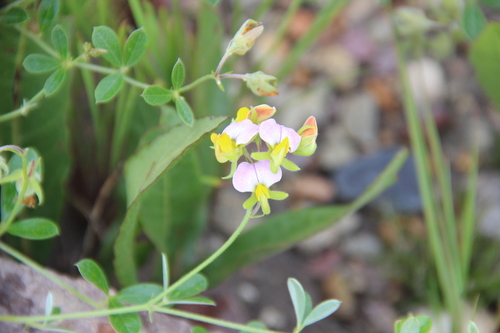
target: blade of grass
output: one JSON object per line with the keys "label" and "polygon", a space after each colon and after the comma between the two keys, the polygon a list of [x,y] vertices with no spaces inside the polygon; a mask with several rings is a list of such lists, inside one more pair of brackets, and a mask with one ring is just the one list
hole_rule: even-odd
{"label": "blade of grass", "polygon": [[463,205],[463,210],[461,218],[461,226],[462,230],[461,237],[461,246],[462,272],[463,280],[466,281],[468,276],[468,272],[470,265],[470,261],[472,253],[472,247],[474,236],[474,227],[476,215],[476,205],[477,183],[479,152],[477,144],[473,147],[472,162],[468,174],[468,185],[466,194]]}
{"label": "blade of grass", "polygon": [[319,36],[331,22],[335,19],[342,9],[349,1],[347,0],[331,0],[318,13],[313,23],[305,35],[298,41],[293,49],[278,71],[276,76],[280,80],[287,76],[293,69],[300,58],[318,38]]}
{"label": "blade of grass", "polygon": [[[402,46],[398,39],[395,31],[393,31],[394,41],[397,54],[398,67],[402,88],[404,109],[409,130],[411,144],[414,151],[420,195],[422,199],[426,226],[431,245],[431,249],[436,266],[439,281],[444,297],[444,301],[453,318],[453,331],[458,333],[460,323],[456,321],[460,316],[460,299],[452,282],[455,278],[453,270],[449,270],[449,262],[446,261],[445,251],[439,229],[438,219],[439,215],[436,205],[437,200],[434,191],[428,160],[428,151],[424,141],[423,130],[418,115],[416,104],[413,97],[409,81],[406,62]],[[394,30],[394,21],[392,24]]]}

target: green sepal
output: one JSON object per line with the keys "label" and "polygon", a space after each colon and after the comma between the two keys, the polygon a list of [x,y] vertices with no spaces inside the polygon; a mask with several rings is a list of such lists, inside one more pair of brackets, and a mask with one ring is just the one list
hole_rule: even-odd
{"label": "green sepal", "polygon": [[29,177],[29,185],[34,191],[37,196],[39,205],[42,205],[44,201],[44,193],[39,181],[34,177]]}
{"label": "green sepal", "polygon": [[22,169],[17,169],[5,177],[0,179],[0,185],[17,181],[23,177]]}
{"label": "green sepal", "polygon": [[261,204],[261,208],[263,213],[266,215],[270,214],[270,206],[268,200],[268,198],[263,194],[262,194],[259,199],[259,201]]}
{"label": "green sepal", "polygon": [[290,171],[298,171],[301,169],[298,166],[289,160],[285,158],[284,158],[281,163],[281,167],[282,166],[286,169]]}
{"label": "green sepal", "polygon": [[252,196],[243,203],[243,208],[248,209],[252,208],[258,201],[255,195],[256,194],[252,194]]}
{"label": "green sepal", "polygon": [[280,191],[270,191],[270,198],[274,200],[282,200],[286,199],[289,195],[290,194]]}
{"label": "green sepal", "polygon": [[251,154],[251,156],[254,160],[258,160],[257,161],[270,159],[270,153],[268,152],[255,152]]}
{"label": "green sepal", "polygon": [[228,179],[232,178],[236,170],[237,166],[237,160],[235,161],[231,161],[231,167],[230,174],[224,177],[221,178],[223,179]]}

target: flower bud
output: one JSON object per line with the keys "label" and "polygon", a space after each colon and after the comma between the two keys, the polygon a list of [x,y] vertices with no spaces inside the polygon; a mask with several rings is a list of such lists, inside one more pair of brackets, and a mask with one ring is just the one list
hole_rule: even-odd
{"label": "flower bud", "polygon": [[301,136],[301,141],[298,149],[293,154],[304,156],[308,156],[312,155],[315,151],[317,147],[316,140],[318,133],[317,123],[315,117],[311,116],[306,120],[304,124],[297,133]]}
{"label": "flower bud", "polygon": [[271,96],[279,94],[276,89],[277,80],[274,76],[268,75],[262,72],[263,71],[259,71],[254,73],[247,73],[243,79],[246,83],[249,89],[251,89],[254,94],[264,96]]}
{"label": "flower bud", "polygon": [[239,55],[243,55],[251,48],[255,41],[258,36],[262,33],[264,28],[261,22],[256,21],[251,19],[244,22],[231,41],[230,41],[226,51],[227,57],[235,53]]}
{"label": "flower bud", "polygon": [[396,25],[397,31],[400,35],[405,37],[422,36],[434,26],[435,22],[427,18],[423,10],[417,8],[404,6],[397,8],[394,12],[394,20]]}
{"label": "flower bud", "polygon": [[253,107],[249,109],[245,107],[240,108],[237,113],[236,122],[239,122],[247,119],[251,120],[254,124],[259,124],[264,121],[272,117],[276,113],[276,108],[265,104],[264,104]]}

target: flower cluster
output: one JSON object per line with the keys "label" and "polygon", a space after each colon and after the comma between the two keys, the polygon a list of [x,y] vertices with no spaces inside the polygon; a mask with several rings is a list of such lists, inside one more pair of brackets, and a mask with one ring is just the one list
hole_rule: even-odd
{"label": "flower cluster", "polygon": [[[308,118],[302,127],[297,131],[279,124],[272,117],[277,109],[265,104],[249,108],[243,107],[238,110],[236,118],[225,128],[221,134],[212,133],[211,138],[217,161],[221,163],[231,162],[231,173],[223,179],[232,178],[235,189],[240,192],[251,192],[251,197],[242,205],[247,210],[259,203],[264,214],[270,214],[269,199],[282,200],[289,195],[283,192],[270,190],[269,187],[281,180],[282,174],[281,167],[291,171],[296,171],[300,168],[285,157],[290,153],[305,156],[311,156],[316,149],[316,140],[318,132],[316,120],[313,116]],[[253,151],[249,151],[250,143],[255,143]],[[241,157],[246,158],[245,162],[238,163]]]}

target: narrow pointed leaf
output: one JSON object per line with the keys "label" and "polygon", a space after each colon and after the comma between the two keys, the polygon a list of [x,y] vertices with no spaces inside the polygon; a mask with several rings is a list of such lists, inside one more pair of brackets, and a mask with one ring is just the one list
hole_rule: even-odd
{"label": "narrow pointed leaf", "polygon": [[196,295],[197,295],[207,289],[208,283],[206,278],[200,274],[196,274],[191,278],[168,295],[168,298],[172,300],[183,299]]}
{"label": "narrow pointed leaf", "polygon": [[295,313],[297,322],[297,326],[301,326],[304,317],[304,313],[306,305],[306,299],[305,292],[301,284],[295,279],[289,277],[287,284],[288,290],[291,298]]}
{"label": "narrow pointed leaf", "polygon": [[44,32],[54,22],[57,17],[60,7],[60,0],[42,0],[39,6],[38,11],[38,21],[41,32]]}
{"label": "narrow pointed leaf", "polygon": [[107,294],[109,293],[109,289],[107,279],[102,269],[97,263],[90,259],[84,259],[76,264],[82,277],[87,281],[91,283]]}
{"label": "narrow pointed leaf", "polygon": [[47,297],[46,295],[45,312],[45,316],[48,316],[52,314],[53,304],[53,296],[51,292],[48,292]]}
{"label": "narrow pointed leaf", "polygon": [[106,26],[99,26],[94,28],[92,36],[92,41],[93,45],[97,48],[103,49],[109,51],[103,55],[104,58],[116,66],[122,66],[122,54],[120,44],[117,36],[115,32],[110,28]]}
{"label": "narrow pointed leaf", "polygon": [[341,302],[337,300],[328,300],[323,302],[316,306],[306,318],[303,324],[305,327],[312,324],[325,318],[335,312],[340,306]]}
{"label": "narrow pointed leaf", "polygon": [[164,88],[159,86],[152,85],[145,88],[145,89],[142,94],[142,96],[146,102],[147,103],[154,106],[168,103],[172,98],[173,96],[173,92]]}
{"label": "narrow pointed leaf", "polygon": [[51,33],[51,40],[52,44],[61,56],[62,59],[67,59],[69,56],[69,52],[68,39],[67,35],[62,26],[58,25],[56,25],[53,29]]}
{"label": "narrow pointed leaf", "polygon": [[143,28],[139,28],[131,33],[129,37],[126,42],[124,52],[123,58],[123,62],[124,66],[129,67],[135,65],[140,59],[143,55],[146,49],[147,38]]}
{"label": "narrow pointed leaf", "polygon": [[60,68],[57,70],[49,76],[45,82],[44,87],[44,92],[47,97],[57,92],[65,80],[67,71],[63,68]]}
{"label": "narrow pointed leaf", "polygon": [[124,75],[120,72],[116,72],[118,73],[108,75],[101,80],[97,86],[95,90],[95,95],[96,103],[106,102],[110,100],[120,91],[123,86],[124,80]]}
{"label": "narrow pointed leaf", "polygon": [[30,73],[43,73],[55,70],[61,65],[60,61],[51,57],[45,55],[39,54],[30,54],[24,59],[23,63],[23,67]]}
{"label": "narrow pointed leaf", "polygon": [[184,97],[179,97],[181,98],[176,99],[175,103],[177,112],[181,120],[186,124],[190,126],[192,126],[194,122],[194,116],[192,111],[189,105],[185,100]]}
{"label": "narrow pointed leaf", "polygon": [[120,290],[116,296],[116,299],[121,303],[137,305],[146,303],[158,295],[163,291],[162,287],[156,284],[148,283],[139,284],[124,288],[125,289]]}
{"label": "narrow pointed leaf", "polygon": [[21,23],[27,20],[29,17],[27,13],[24,9],[17,7],[13,7],[8,11],[0,17],[0,22],[7,26]]}
{"label": "narrow pointed leaf", "polygon": [[474,322],[470,321],[469,324],[468,329],[468,333],[480,333],[480,332],[477,326]]}
{"label": "narrow pointed leaf", "polygon": [[487,22],[486,18],[480,7],[475,3],[468,3],[465,7],[462,18],[462,25],[468,37],[472,40],[476,39],[484,28],[486,26]]}
{"label": "narrow pointed leaf", "polygon": [[173,89],[176,90],[182,87],[183,82],[184,84],[185,76],[185,68],[183,63],[181,59],[179,58],[175,64],[172,70],[171,76],[172,86],[173,84]]}
{"label": "narrow pointed leaf", "polygon": [[12,235],[27,239],[35,240],[39,240],[52,238],[58,235],[59,231],[57,225],[51,221],[46,219],[40,218],[32,218],[17,222],[11,225],[8,230],[8,233]]}
{"label": "narrow pointed leaf", "polygon": [[[112,315],[108,316],[110,322],[114,330],[118,333],[140,333],[142,325],[140,317],[137,313],[124,313],[126,314]],[[113,309],[124,307],[117,300],[113,298],[109,300],[108,308]]]}

